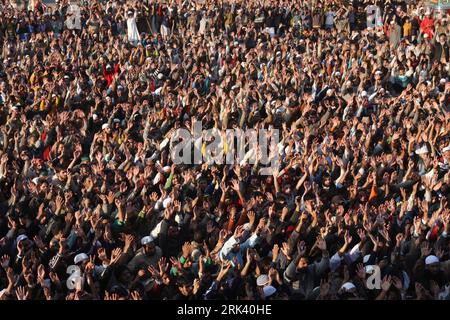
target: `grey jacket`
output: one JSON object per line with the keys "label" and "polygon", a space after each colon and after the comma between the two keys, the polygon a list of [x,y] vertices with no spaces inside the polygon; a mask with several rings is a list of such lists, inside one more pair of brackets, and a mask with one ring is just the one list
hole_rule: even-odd
{"label": "grey jacket", "polygon": [[319,280],[320,276],[326,271],[329,266],[329,262],[330,260],[328,252],[326,255],[322,255],[320,262],[315,262],[309,265],[308,266],[306,272],[297,272],[297,266],[300,259],[300,255],[291,261],[284,274],[284,278],[285,282],[289,285],[291,290],[291,294],[297,297],[301,297],[304,299],[308,299],[316,285]]}

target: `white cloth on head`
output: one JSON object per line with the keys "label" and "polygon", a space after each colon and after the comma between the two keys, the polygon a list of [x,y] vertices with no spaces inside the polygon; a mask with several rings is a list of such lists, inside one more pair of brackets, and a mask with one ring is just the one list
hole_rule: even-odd
{"label": "white cloth on head", "polygon": [[268,287],[264,287],[263,291],[264,293],[264,297],[266,298],[272,295],[276,292],[276,288],[272,286],[266,286]]}
{"label": "white cloth on head", "polygon": [[269,283],[269,279],[270,280],[267,274],[263,274],[259,276],[256,281],[258,287],[259,286],[263,286]]}
{"label": "white cloth on head", "polygon": [[353,289],[357,289],[356,288],[354,284],[350,282],[347,282],[343,284],[341,288],[343,290],[348,291]]}
{"label": "white cloth on head", "polygon": [[435,263],[439,263],[439,258],[433,255],[428,255],[430,256],[426,257],[425,262],[426,265],[434,264]]}

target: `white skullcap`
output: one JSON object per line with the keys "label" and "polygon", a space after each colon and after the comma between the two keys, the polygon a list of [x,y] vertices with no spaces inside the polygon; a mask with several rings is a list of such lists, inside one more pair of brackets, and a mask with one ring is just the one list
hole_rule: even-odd
{"label": "white skullcap", "polygon": [[347,282],[343,284],[341,288],[342,289],[346,290],[344,291],[349,291],[353,289],[357,289],[356,288],[354,284],[350,282]]}
{"label": "white skullcap", "polygon": [[74,261],[75,264],[79,264],[81,262],[89,260],[89,258],[87,254],[85,253],[80,253],[75,256]]}
{"label": "white skullcap", "polygon": [[153,185],[155,185],[159,182],[161,178],[161,174],[158,172],[155,176],[153,180]]}
{"label": "white skullcap", "polygon": [[370,255],[371,254],[368,254],[364,256],[363,259],[363,263],[365,264],[369,261]]}
{"label": "white skullcap", "polygon": [[166,208],[167,208],[168,205],[172,202],[172,198],[170,197],[169,197],[164,200],[163,201],[163,207]]}
{"label": "white skullcap", "polygon": [[16,240],[17,242],[17,243],[21,241],[27,240],[29,238],[24,234],[22,234],[18,236]]}
{"label": "white skullcap", "polygon": [[257,279],[257,281],[256,281],[258,286],[262,286],[266,285],[269,281],[269,279],[268,275],[264,274],[260,275]]}
{"label": "white skullcap", "polygon": [[269,297],[275,293],[276,292],[276,288],[272,286],[267,286],[263,288],[264,296],[265,297]]}
{"label": "white skullcap", "polygon": [[425,264],[428,265],[436,263],[439,263],[439,258],[433,255],[428,256],[425,260]]}
{"label": "white skullcap", "polygon": [[372,274],[374,270],[375,269],[373,265],[367,265],[365,268],[365,272],[369,274]]}
{"label": "white skullcap", "polygon": [[423,146],[415,151],[416,154],[418,155],[425,154],[429,152],[427,146],[428,145],[423,145]]}
{"label": "white skullcap", "polygon": [[141,243],[142,245],[146,245],[152,243],[154,241],[153,237],[149,236],[146,236],[141,239]]}

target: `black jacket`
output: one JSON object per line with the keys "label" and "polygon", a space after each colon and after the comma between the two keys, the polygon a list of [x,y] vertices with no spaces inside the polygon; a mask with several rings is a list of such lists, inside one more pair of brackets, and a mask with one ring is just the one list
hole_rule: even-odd
{"label": "black jacket", "polygon": [[449,46],[447,42],[446,41],[443,45],[439,42],[435,44],[433,50],[433,61],[440,61],[442,56],[443,55],[444,55],[447,62],[449,62]]}

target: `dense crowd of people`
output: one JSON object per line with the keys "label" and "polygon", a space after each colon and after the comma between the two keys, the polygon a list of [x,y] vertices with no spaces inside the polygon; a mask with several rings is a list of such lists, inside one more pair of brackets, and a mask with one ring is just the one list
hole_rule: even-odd
{"label": "dense crowd of people", "polygon": [[[0,281],[0,300],[215,300],[269,300],[273,299],[314,300],[408,300],[450,299],[450,100],[449,13],[428,7],[424,1],[263,0],[181,1],[56,1],[56,6],[46,6],[37,0],[17,3],[0,0]],[[167,141],[179,127],[191,130],[194,121],[200,121],[204,129],[276,129],[280,131],[279,165],[269,176],[260,174],[261,164],[174,164]]]}

